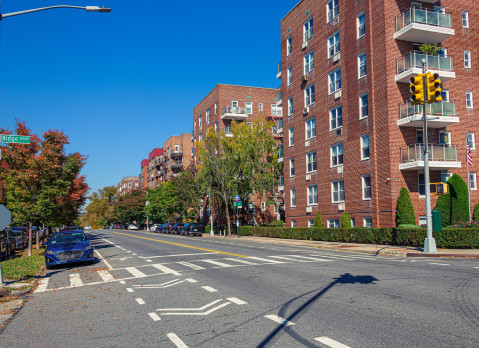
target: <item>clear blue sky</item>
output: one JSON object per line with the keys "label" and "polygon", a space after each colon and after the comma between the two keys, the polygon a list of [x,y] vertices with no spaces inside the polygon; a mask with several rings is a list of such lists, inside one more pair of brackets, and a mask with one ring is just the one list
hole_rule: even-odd
{"label": "clear blue sky", "polygon": [[69,152],[77,151],[90,157],[82,172],[93,191],[108,185],[116,185],[124,176],[139,175],[140,162],[155,147],[160,147],[169,136],[192,131],[192,108],[218,83],[223,83],[277,88],[281,82],[275,78],[277,65],[280,59],[280,20],[299,0],[244,0],[240,1],[90,0],[0,0],[1,13],[6,13],[52,5],[94,5],[112,7],[112,13],[88,13],[82,10],[58,9],[7,18],[0,21],[0,126],[12,129],[16,118],[24,121],[37,134],[50,128],[64,131],[70,138]]}

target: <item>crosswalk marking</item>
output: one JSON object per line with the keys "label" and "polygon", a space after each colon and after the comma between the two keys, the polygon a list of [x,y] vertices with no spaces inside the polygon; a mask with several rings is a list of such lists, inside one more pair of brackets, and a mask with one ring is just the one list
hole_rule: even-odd
{"label": "crosswalk marking", "polygon": [[202,270],[206,268],[190,263],[191,262],[182,261],[177,263],[193,269],[196,270]]}
{"label": "crosswalk marking", "polygon": [[[270,257],[281,259],[292,261],[301,262],[313,262],[309,260],[327,262],[331,261],[333,260],[322,259],[320,258],[306,257],[294,255],[289,255],[287,256],[272,256]],[[302,260],[299,258],[301,258],[310,259],[308,260]]]}
{"label": "crosswalk marking", "polygon": [[330,338],[323,336],[324,337],[319,337],[315,338],[315,340],[328,346],[332,348],[350,348],[350,347],[345,345]]}
{"label": "crosswalk marking", "polygon": [[129,272],[135,277],[146,277],[146,274],[137,269],[138,268],[132,267],[126,267],[125,269]]}
{"label": "crosswalk marking", "polygon": [[100,275],[100,277],[106,282],[115,280],[114,279],[113,277],[108,271],[104,270],[100,270],[96,272]]}
{"label": "crosswalk marking", "polygon": [[49,278],[43,278],[41,279],[40,279],[39,283],[35,291],[36,292],[43,292],[47,290]]}
{"label": "crosswalk marking", "polygon": [[83,283],[80,277],[80,274],[78,273],[72,273],[74,274],[70,274],[69,279],[70,279],[71,287],[78,287],[83,285]]}
{"label": "crosswalk marking", "polygon": [[225,260],[229,260],[231,261],[240,263],[248,265],[257,265],[259,264],[255,263],[241,259],[229,258],[225,258]]}
{"label": "crosswalk marking", "polygon": [[235,267],[232,265],[228,264],[213,260],[209,260],[210,259],[206,260],[202,260],[200,261],[205,262],[216,265],[226,268],[231,267]]}
{"label": "crosswalk marking", "polygon": [[266,259],[258,257],[250,257],[247,259],[252,259],[260,261],[264,261],[264,262],[268,263],[281,264],[286,262],[282,261],[281,261]]}
{"label": "crosswalk marking", "polygon": [[176,275],[178,276],[182,274],[170,268],[161,264],[153,264],[152,266],[164,272],[165,273]]}
{"label": "crosswalk marking", "polygon": [[283,318],[276,315],[266,315],[265,317],[282,325],[283,326],[290,326],[295,325],[295,323],[287,320]]}

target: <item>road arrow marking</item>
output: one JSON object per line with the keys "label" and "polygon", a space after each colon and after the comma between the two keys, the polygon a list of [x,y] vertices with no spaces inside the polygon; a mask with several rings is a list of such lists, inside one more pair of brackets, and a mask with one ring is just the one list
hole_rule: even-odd
{"label": "road arrow marking", "polygon": [[175,347],[182,348],[188,348],[188,347],[176,334],[172,333],[168,333],[167,335],[170,340],[177,346]]}
{"label": "road arrow marking", "polygon": [[280,324],[283,326],[291,326],[296,324],[292,322],[280,317],[276,315],[266,315],[265,318],[267,318]]}
{"label": "road arrow marking", "polygon": [[325,336],[321,337],[314,338],[315,340],[328,346],[332,348],[350,348],[350,347],[343,344],[327,337],[323,337]]}

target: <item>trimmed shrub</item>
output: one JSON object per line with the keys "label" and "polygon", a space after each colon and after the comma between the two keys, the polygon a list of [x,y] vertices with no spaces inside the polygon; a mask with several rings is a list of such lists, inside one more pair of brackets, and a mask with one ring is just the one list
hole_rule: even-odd
{"label": "trimmed shrub", "polygon": [[262,227],[283,227],[284,222],[281,220],[272,220],[272,221],[266,224],[263,224]]}
{"label": "trimmed shrub", "polygon": [[414,212],[414,208],[410,197],[409,192],[405,187],[402,187],[400,191],[399,196],[397,201],[396,214],[396,226],[399,226],[403,224],[416,225],[416,217]]}
{"label": "trimmed shrub", "polygon": [[344,212],[342,215],[341,220],[341,227],[344,228],[351,228],[351,221],[350,217],[348,213]]}
{"label": "trimmed shrub", "polygon": [[473,216],[473,220],[475,221],[479,221],[479,204],[476,204],[474,207]]}
{"label": "trimmed shrub", "polygon": [[443,226],[450,226],[457,222],[465,221],[469,221],[469,216],[468,193],[467,185],[463,179],[457,174],[453,174],[446,183],[449,185],[449,193],[441,196],[438,198],[435,209],[442,212],[442,220]]}
{"label": "trimmed shrub", "polygon": [[320,228],[324,227],[322,220],[322,216],[320,212],[321,211],[318,211],[315,216],[313,226],[316,228]]}

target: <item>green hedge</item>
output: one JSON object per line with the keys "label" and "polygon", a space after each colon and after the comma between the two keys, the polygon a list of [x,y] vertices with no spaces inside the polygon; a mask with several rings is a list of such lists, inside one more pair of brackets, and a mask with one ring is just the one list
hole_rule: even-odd
{"label": "green hedge", "polygon": [[[239,226],[239,235],[244,236],[252,236],[289,239],[322,241],[390,245],[397,245],[422,247],[426,236],[426,230],[423,228],[366,228],[362,227],[348,228],[302,228],[280,227],[267,227]],[[479,230],[468,228],[446,228],[441,232],[434,232],[433,235],[436,240],[437,247],[442,248],[475,248],[479,249]]]}

